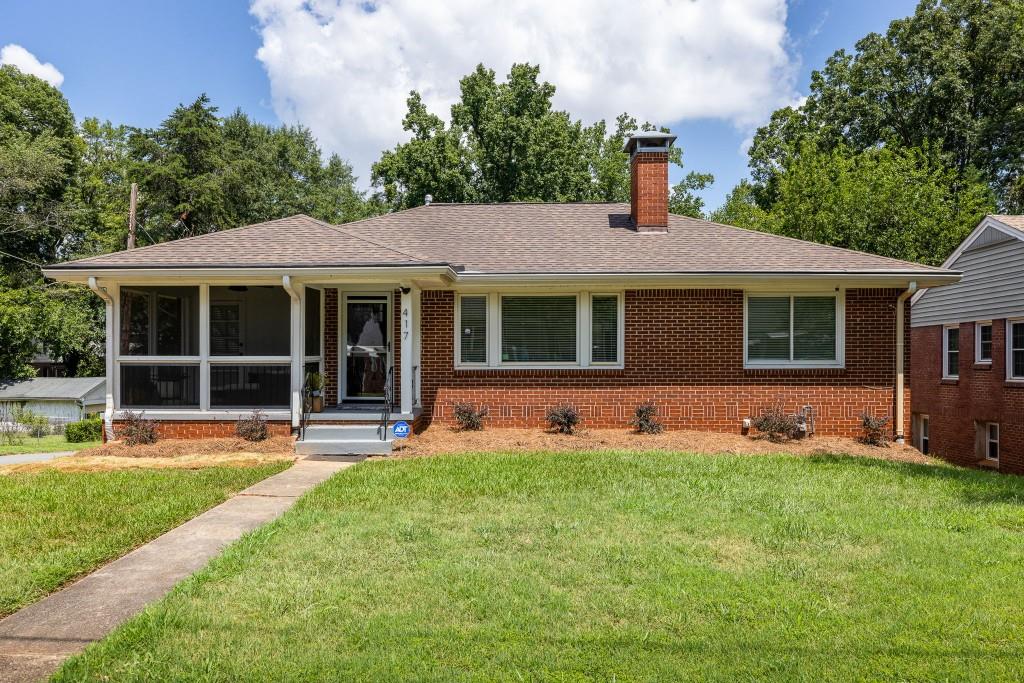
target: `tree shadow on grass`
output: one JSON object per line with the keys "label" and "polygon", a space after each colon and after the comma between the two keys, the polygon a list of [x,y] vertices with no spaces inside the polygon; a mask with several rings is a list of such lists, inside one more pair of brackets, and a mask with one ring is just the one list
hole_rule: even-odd
{"label": "tree shadow on grass", "polygon": [[978,505],[1001,504],[1024,506],[1024,477],[996,472],[966,468],[950,464],[939,464],[931,465],[852,456],[840,454],[818,454],[806,457],[810,463],[825,464],[841,462],[845,465],[921,479],[946,482],[955,486],[958,494],[965,503]]}

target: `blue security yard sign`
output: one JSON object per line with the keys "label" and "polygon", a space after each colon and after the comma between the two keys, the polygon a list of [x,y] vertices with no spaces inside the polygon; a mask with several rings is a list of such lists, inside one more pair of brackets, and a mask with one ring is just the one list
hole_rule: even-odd
{"label": "blue security yard sign", "polygon": [[397,438],[407,438],[411,432],[411,428],[408,422],[404,421],[397,421],[392,428],[393,435]]}

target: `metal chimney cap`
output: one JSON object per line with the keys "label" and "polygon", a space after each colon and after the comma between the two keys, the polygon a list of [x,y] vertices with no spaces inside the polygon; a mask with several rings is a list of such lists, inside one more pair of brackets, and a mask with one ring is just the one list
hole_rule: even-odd
{"label": "metal chimney cap", "polygon": [[677,138],[676,135],[659,131],[637,131],[629,136],[623,148],[622,152],[633,153],[639,148],[662,148],[666,150],[671,147]]}
{"label": "metal chimney cap", "polygon": [[424,203],[425,205],[429,205],[431,204],[433,199],[432,194],[426,194],[424,198]]}

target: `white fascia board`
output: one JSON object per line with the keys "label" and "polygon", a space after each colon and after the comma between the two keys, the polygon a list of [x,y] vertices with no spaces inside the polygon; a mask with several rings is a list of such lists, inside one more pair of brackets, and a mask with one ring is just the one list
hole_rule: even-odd
{"label": "white fascia board", "polygon": [[157,284],[164,282],[172,284],[194,283],[225,284],[237,283],[246,284],[280,284],[283,276],[290,276],[294,282],[305,284],[326,284],[356,280],[367,282],[391,283],[412,278],[434,280],[440,283],[454,279],[455,273],[451,266],[401,266],[338,268],[313,267],[309,268],[117,268],[98,268],[94,269],[50,267],[43,270],[45,276],[59,281],[86,283],[90,276],[106,282],[115,281],[120,283]]}

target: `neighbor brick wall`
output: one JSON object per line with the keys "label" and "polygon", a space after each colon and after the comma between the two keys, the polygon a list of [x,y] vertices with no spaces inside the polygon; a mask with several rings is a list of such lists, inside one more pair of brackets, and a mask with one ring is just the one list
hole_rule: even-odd
{"label": "neighbor brick wall", "polygon": [[[507,427],[543,426],[546,408],[568,400],[581,410],[586,427],[625,427],[637,403],[653,398],[667,427],[738,433],[743,419],[780,400],[789,412],[808,404],[816,410],[818,434],[857,436],[862,412],[892,416],[894,404],[895,304],[898,290],[848,290],[846,296],[846,368],[822,370],[743,370],[743,292],[734,290],[629,290],[625,296],[625,369],[526,370],[455,370],[453,362],[454,292],[431,289],[422,295],[422,393],[425,415],[450,423],[452,403],[465,400],[489,406],[491,425]],[[907,390],[905,428],[909,434],[909,394]],[[909,360],[909,305],[907,309],[907,356]]]}
{"label": "neighbor brick wall", "polygon": [[664,230],[668,226],[668,152],[638,152],[631,157],[631,216],[638,230]]}
{"label": "neighbor brick wall", "polygon": [[975,421],[1000,423],[1000,471],[1024,474],[1024,382],[1006,382],[1006,320],[992,320],[993,356],[991,364],[975,364],[975,323],[969,322],[960,324],[959,380],[942,379],[942,325],[912,328],[914,374],[912,386],[912,412],[929,416],[929,444],[931,454],[959,464],[973,465],[985,462],[977,453],[975,443]]}
{"label": "neighbor brick wall", "polygon": [[[174,421],[161,419],[156,421],[157,432],[160,439],[191,439],[235,437],[236,421]],[[267,424],[270,436],[289,436],[291,432],[290,421],[268,421]],[[115,433],[123,423],[121,421],[114,421]]]}

